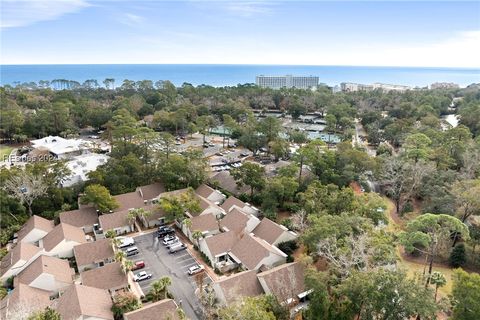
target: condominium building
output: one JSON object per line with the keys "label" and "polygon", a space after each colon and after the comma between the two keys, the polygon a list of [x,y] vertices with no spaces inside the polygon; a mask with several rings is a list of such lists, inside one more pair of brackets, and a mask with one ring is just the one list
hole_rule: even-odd
{"label": "condominium building", "polygon": [[261,87],[264,88],[280,89],[281,88],[292,88],[305,89],[314,88],[318,86],[319,82],[319,77],[315,76],[294,76],[290,75],[280,76],[267,76],[261,75],[256,77],[256,84]]}
{"label": "condominium building", "polygon": [[344,92],[370,91],[377,89],[380,89],[384,91],[396,91],[403,92],[409,90],[411,90],[411,87],[402,85],[387,84],[381,83],[375,83],[370,85],[355,83],[341,83],[341,90]]}
{"label": "condominium building", "polygon": [[455,83],[439,82],[437,82],[430,85],[431,90],[432,89],[458,89],[459,87],[459,85]]}

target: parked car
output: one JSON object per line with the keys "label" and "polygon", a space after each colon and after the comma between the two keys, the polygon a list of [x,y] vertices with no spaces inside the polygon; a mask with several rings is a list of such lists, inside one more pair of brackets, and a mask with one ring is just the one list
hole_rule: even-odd
{"label": "parked car", "polygon": [[135,242],[133,238],[129,237],[118,237],[116,238],[120,240],[119,248],[123,248],[131,246],[135,244]]}
{"label": "parked car", "polygon": [[170,227],[163,227],[165,228],[160,227],[163,228],[158,230],[157,233],[158,238],[163,238],[168,235],[171,235],[175,233],[174,229],[173,229]]}
{"label": "parked car", "polygon": [[245,152],[242,152],[240,155],[240,156],[245,157],[249,156],[249,154]]}
{"label": "parked car", "polygon": [[189,275],[193,275],[203,271],[204,270],[204,266],[202,265],[195,265],[193,266],[188,269],[188,273]]}
{"label": "parked car", "polygon": [[166,235],[163,240],[164,240],[164,242],[171,240],[176,238],[176,235],[172,234],[168,235]]}
{"label": "parked car", "polygon": [[184,250],[187,248],[186,245],[180,242],[177,245],[170,247],[169,252],[171,254]]}
{"label": "parked car", "polygon": [[149,279],[152,277],[152,274],[150,274],[144,271],[142,271],[134,275],[134,281],[138,282],[141,281]]}
{"label": "parked car", "polygon": [[164,240],[167,238],[164,238],[163,243],[165,246],[169,246],[173,244],[178,242],[179,241],[178,237],[175,236],[174,238],[171,238],[167,240]]}
{"label": "parked car", "polygon": [[141,269],[145,267],[145,265],[144,261],[136,261],[133,266],[132,269],[132,271],[135,270]]}
{"label": "parked car", "polygon": [[127,257],[130,256],[132,256],[138,254],[139,252],[138,248],[135,245],[134,247],[130,247],[128,248],[124,251]]}
{"label": "parked car", "polygon": [[167,250],[168,250],[173,247],[178,246],[182,244],[178,238],[176,241],[170,243],[165,246]]}

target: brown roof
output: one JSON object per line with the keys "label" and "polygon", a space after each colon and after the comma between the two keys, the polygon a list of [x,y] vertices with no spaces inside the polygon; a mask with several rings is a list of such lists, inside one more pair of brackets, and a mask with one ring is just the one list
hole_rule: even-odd
{"label": "brown roof", "polygon": [[35,311],[41,310],[50,305],[50,293],[47,291],[31,287],[25,284],[18,283],[15,287],[13,291],[0,301],[0,315],[2,319],[7,319],[15,314],[22,312],[32,313]]}
{"label": "brown roof", "polygon": [[266,241],[271,244],[272,244],[284,233],[282,232],[289,231],[284,229],[280,225],[274,222],[267,218],[264,218],[257,226],[252,232],[258,237],[265,240]]}
{"label": "brown roof", "polygon": [[165,188],[163,184],[158,182],[159,183],[154,183],[149,185],[138,187],[137,190],[139,190],[144,200],[150,200],[158,197],[161,193],[165,191]]}
{"label": "brown roof", "polygon": [[235,302],[237,300],[247,296],[251,297],[263,294],[262,288],[258,280],[257,275],[255,270],[250,270],[248,271],[244,271],[215,282],[222,290],[225,297],[227,303]]}
{"label": "brown roof", "polygon": [[242,233],[245,229],[248,221],[249,220],[249,216],[236,208],[234,208],[221,220],[220,224],[222,227],[226,227],[229,230],[233,231],[237,234],[238,234]]}
{"label": "brown roof", "polygon": [[83,230],[77,227],[65,223],[61,223],[58,225],[43,238],[43,246],[46,251],[49,251],[55,248],[60,242],[64,240],[71,241],[79,243],[83,243],[87,242]]}
{"label": "brown roof", "polygon": [[87,226],[92,226],[98,222],[98,215],[94,207],[84,207],[77,210],[67,211],[60,213],[59,217],[61,223],[66,223],[71,225],[77,227],[81,228]]}
{"label": "brown roof", "polygon": [[128,219],[128,216],[129,210],[122,210],[124,211],[120,211],[112,213],[107,213],[99,216],[99,222],[103,230],[107,231],[113,229],[122,227],[127,226],[131,224]]}
{"label": "brown roof", "polygon": [[258,277],[266,294],[274,294],[280,301],[284,301],[290,298],[292,298],[305,291],[304,274],[304,266],[297,262],[284,264],[264,272],[259,273]]}
{"label": "brown roof", "polygon": [[33,215],[23,226],[17,233],[18,235],[18,239],[19,241],[23,239],[28,233],[34,229],[39,229],[46,232],[50,232],[53,228],[54,226],[54,222],[38,216],[37,215]]}
{"label": "brown roof", "polygon": [[110,239],[101,239],[94,242],[90,242],[78,245],[73,248],[77,265],[80,266],[91,264],[110,258],[113,258],[115,254],[113,249],[112,244]]}
{"label": "brown roof", "polygon": [[141,196],[139,192],[135,191],[136,192],[132,192],[114,196],[112,197],[116,200],[119,205],[120,206],[114,210],[116,211],[122,211],[127,210],[133,208],[138,208],[144,206],[144,200]]}
{"label": "brown roof", "polygon": [[201,184],[195,191],[195,193],[205,198],[208,198],[211,194],[215,192],[215,190],[207,185],[205,184]]}
{"label": "brown roof", "polygon": [[76,320],[83,316],[86,317],[92,317],[96,319],[113,319],[113,314],[111,310],[112,304],[111,295],[105,290],[81,285],[75,284],[67,289],[55,302],[53,306],[60,313],[62,320]]}
{"label": "brown roof", "polygon": [[44,273],[49,274],[54,276],[57,281],[68,283],[73,283],[72,278],[74,274],[74,270],[70,266],[68,260],[61,259],[44,255],[41,255],[32,263],[21,272],[20,271],[19,275],[15,278],[18,279],[18,283],[22,283],[28,285],[40,275]]}
{"label": "brown roof", "polygon": [[161,209],[158,205],[154,205],[150,204],[143,207],[142,208],[147,211],[151,212],[151,213],[146,219],[149,221],[155,220],[166,216],[166,212]]}
{"label": "brown roof", "polygon": [[195,193],[195,198],[199,201],[199,205],[201,209],[201,212],[196,214],[200,214],[203,211],[209,208],[209,207],[215,205],[212,202],[207,199],[204,198],[196,194]]}
{"label": "brown roof", "polygon": [[145,305],[141,308],[124,314],[124,319],[127,320],[176,320],[180,319],[177,310],[177,306],[174,300],[169,299],[165,299],[160,301]]}
{"label": "brown roof", "polygon": [[241,261],[243,265],[249,269],[253,269],[260,263],[262,259],[268,256],[270,252],[279,255],[284,255],[286,258],[286,255],[278,249],[269,244],[265,241],[257,237],[246,234],[232,247],[231,253]]}
{"label": "brown roof", "polygon": [[225,232],[209,237],[205,238],[206,243],[212,255],[214,256],[230,251],[231,249],[238,240],[238,239],[234,231]]}
{"label": "brown roof", "polygon": [[43,250],[33,244],[20,242],[7,253],[1,261],[0,266],[0,274],[2,275],[9,270],[11,266],[18,262],[19,260],[28,261],[39,252]]}
{"label": "brown roof", "polygon": [[246,204],[242,201],[235,197],[231,196],[230,197],[226,199],[226,200],[221,206],[225,211],[229,212],[233,206],[237,206],[240,208],[246,207],[245,206]]}
{"label": "brown roof", "polygon": [[239,194],[245,193],[249,191],[249,187],[244,185],[239,187],[236,182],[234,178],[231,175],[229,171],[222,171],[217,173],[210,178],[210,181],[217,184],[220,188],[229,192],[236,195],[241,195]]}
{"label": "brown roof", "polygon": [[199,231],[203,232],[205,231],[218,230],[218,223],[216,219],[212,214],[208,213],[209,214],[199,215],[201,216],[192,217],[191,220],[192,224],[190,229],[193,231],[199,230]]}
{"label": "brown roof", "polygon": [[112,289],[126,287],[128,286],[127,277],[123,271],[120,263],[109,263],[102,267],[91,270],[85,271],[80,274],[83,286],[84,285],[102,289]]}

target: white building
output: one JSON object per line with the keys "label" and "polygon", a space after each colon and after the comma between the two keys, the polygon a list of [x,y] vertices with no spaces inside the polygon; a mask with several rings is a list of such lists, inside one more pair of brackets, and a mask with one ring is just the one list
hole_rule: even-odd
{"label": "white building", "polygon": [[76,156],[70,161],[66,163],[67,168],[71,171],[71,174],[65,178],[62,182],[62,187],[69,187],[73,185],[78,183],[87,181],[88,179],[87,175],[91,172],[96,170],[98,166],[102,165],[106,163],[110,157],[104,154],[89,153]]}
{"label": "white building", "polygon": [[65,139],[61,137],[55,136],[47,136],[47,137],[31,141],[33,148],[40,148],[48,150],[51,154],[55,156],[59,159],[68,159],[81,154],[88,150],[94,148],[94,143],[81,139]]}
{"label": "white building", "polygon": [[294,76],[290,75],[280,76],[267,76],[261,75],[256,77],[256,84],[263,88],[270,88],[274,89],[289,88],[308,89],[317,87],[319,83],[319,77],[315,76]]}

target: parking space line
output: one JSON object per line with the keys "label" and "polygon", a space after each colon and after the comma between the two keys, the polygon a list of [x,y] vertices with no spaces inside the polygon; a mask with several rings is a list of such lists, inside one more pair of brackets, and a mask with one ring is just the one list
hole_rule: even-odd
{"label": "parking space line", "polygon": [[184,256],[175,257],[176,262],[178,262],[180,260],[186,260],[191,259],[191,256],[189,255],[182,255]]}
{"label": "parking space line", "polygon": [[179,267],[182,269],[184,268],[188,268],[198,265],[195,263],[192,264],[190,263],[184,266]]}

